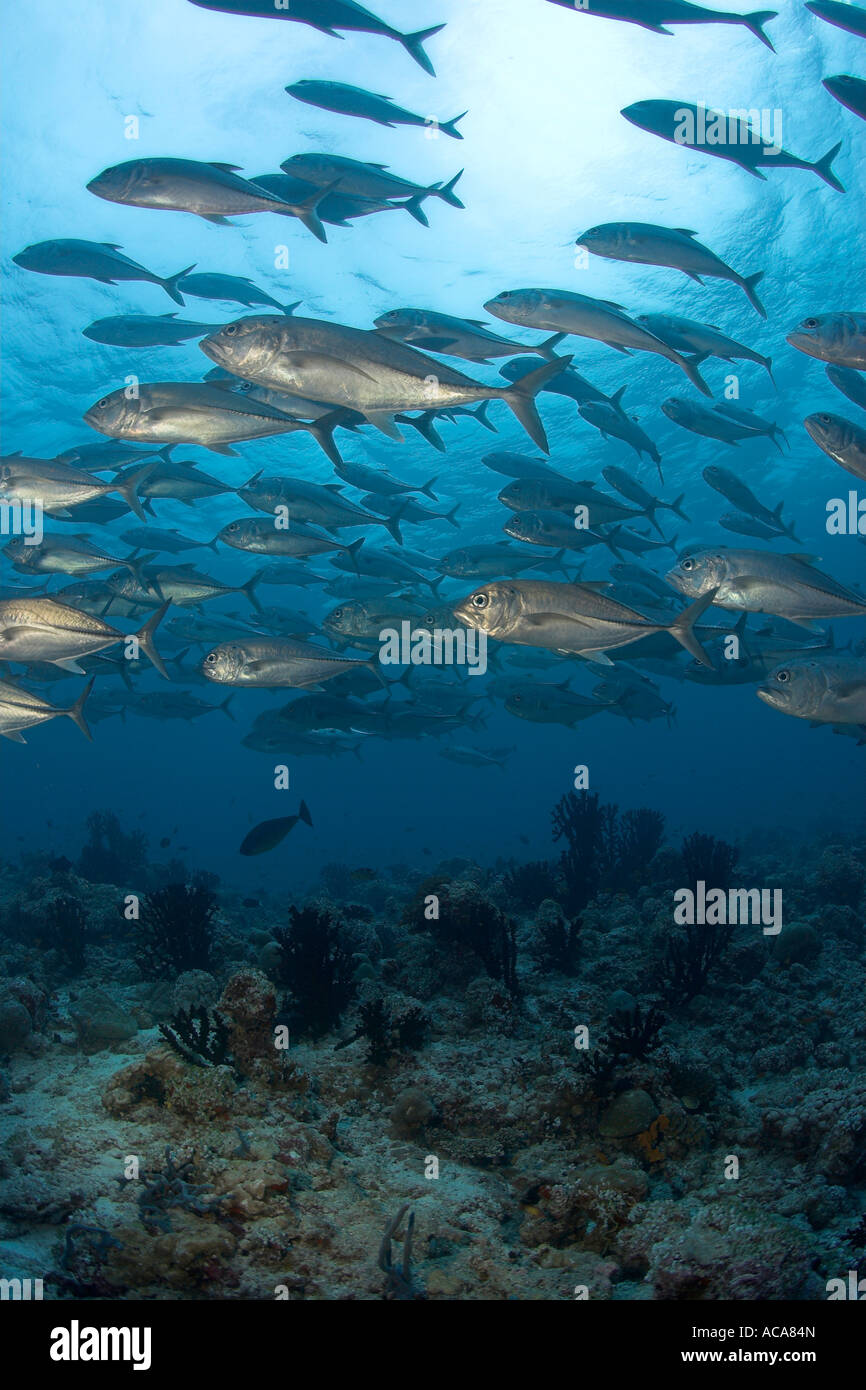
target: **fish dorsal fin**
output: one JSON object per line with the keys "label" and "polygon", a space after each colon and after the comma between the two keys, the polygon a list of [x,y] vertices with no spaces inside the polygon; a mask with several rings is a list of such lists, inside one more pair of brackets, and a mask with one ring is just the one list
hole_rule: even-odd
{"label": "fish dorsal fin", "polygon": [[787,553],[785,558],[788,558],[807,567],[811,567],[820,563],[820,557],[809,554],[799,553]]}
{"label": "fish dorsal fin", "polygon": [[121,248],[119,244],[109,243],[105,242],[99,244],[111,250],[119,251]]}
{"label": "fish dorsal fin", "polygon": [[325,485],[324,484],[325,489],[331,492],[339,494],[342,492],[342,484],[330,483]]}
{"label": "fish dorsal fin", "polygon": [[158,317],[162,319],[175,319],[177,316],[177,312],[173,311]]}
{"label": "fish dorsal fin", "polygon": [[695,230],[682,228],[678,227],[673,229],[676,233],[689,237],[696,237],[697,233]]}
{"label": "fish dorsal fin", "polygon": [[578,485],[590,488],[594,488],[596,485],[593,480],[585,479],[578,479]]}
{"label": "fish dorsal fin", "polygon": [[230,173],[236,173],[240,171],[241,166],[236,166],[232,164],[213,161],[210,161],[210,166],[220,171]]}

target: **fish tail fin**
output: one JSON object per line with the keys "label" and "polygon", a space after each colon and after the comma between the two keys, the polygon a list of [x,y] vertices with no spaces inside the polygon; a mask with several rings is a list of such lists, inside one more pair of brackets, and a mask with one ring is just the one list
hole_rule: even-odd
{"label": "fish tail fin", "polygon": [[425,227],[429,227],[429,222],[423,207],[423,203],[428,195],[425,190],[400,204],[415,220]]}
{"label": "fish tail fin", "polygon": [[439,452],[446,452],[446,447],[441,437],[435,429],[435,418],[432,412],[425,411],[417,417],[401,416],[401,422],[404,422],[417,430],[427,442]]}
{"label": "fish tail fin", "polygon": [[178,282],[188,275],[195,267],[195,262],[173,276],[168,277],[159,281],[161,286],[175,303],[185,308],[185,301],[178,288]]}
{"label": "fish tail fin", "polygon": [[665,539],[663,530],[656,517],[656,505],[646,509],[645,514],[650,523],[661,538]]}
{"label": "fish tail fin", "polygon": [[460,507],[460,503],[457,503],[445,514],[445,518],[451,526],[457,529],[461,529],[460,524],[456,519],[456,514]]}
{"label": "fish tail fin", "polygon": [[346,414],[341,408],[330,412],[311,422],[307,427],[309,432],[332,463],[340,465],[343,461],[333,437],[335,429],[344,422]]}
{"label": "fish tail fin", "polygon": [[440,585],[443,583],[445,576],[441,575],[434,581],[425,580],[432,593],[437,597]]}
{"label": "fish tail fin", "polygon": [[611,531],[603,536],[603,540],[605,545],[620,562],[623,558],[621,551],[617,547],[616,543],[621,527],[617,526],[611,528]]}
{"label": "fish tail fin", "polygon": [[305,801],[301,800],[297,817],[310,827],[312,828],[313,824],[309,809]]}
{"label": "fish tail fin", "polygon": [[83,713],[85,704],[93,688],[95,678],[91,677],[80,696],[69,709],[62,712],[73,721],[88,740],[92,742],[92,735]]}
{"label": "fish tail fin", "polygon": [[[318,209],[322,202],[337,187],[338,180],[316,190],[308,198],[293,206],[292,211],[286,210],[284,215],[296,216],[307,229],[322,243],[327,243],[327,235],[319,214]],[[284,211],[277,207],[276,211]]]}
{"label": "fish tail fin", "polygon": [[134,635],[137,639],[140,646],[159,673],[164,679],[170,679],[153,640],[156,631],[171,604],[170,598],[162,605]]}
{"label": "fish tail fin", "polygon": [[403,546],[403,538],[399,526],[399,522],[405,508],[401,508],[397,513],[390,517],[382,518],[382,524],[388,531],[397,544]]}
{"label": "fish tail fin", "polygon": [[535,397],[549,381],[569,365],[572,359],[570,355],[565,357],[558,357],[529,373],[513,386],[502,390],[501,397],[509,406],[519,422],[536,445],[546,454],[550,453],[547,437],[535,404]]}
{"label": "fish tail fin", "polygon": [[[680,357],[680,364],[691,382],[705,397],[712,398],[712,392],[701,376],[694,362],[684,357]],[[657,460],[657,465],[661,479],[661,470]]]}
{"label": "fish tail fin", "polygon": [[236,692],[232,691],[226,698],[226,699],[215,707],[226,715],[232,722],[236,722],[235,717],[229,708],[230,703],[233,699]]}
{"label": "fish tail fin", "polygon": [[772,359],[770,357],[760,358],[760,362],[767,372],[774,386],[778,391],[778,388],[773,371]]}
{"label": "fish tail fin", "polygon": [[842,145],[841,141],[835,145],[821,159],[811,166],[823,181],[839,192],[846,192],[844,186],[832,170],[832,162],[839,152]]}
{"label": "fish tail fin", "polygon": [[756,287],[763,278],[765,272],[758,272],[750,276],[742,277],[741,285],[750,303],[755,310],[765,320],[767,316],[766,311],[756,292]]}
{"label": "fish tail fin", "polygon": [[356,570],[358,570],[357,561],[357,555],[364,542],[364,536],[347,545],[346,550],[351,562]]}
{"label": "fish tail fin", "polygon": [[465,111],[448,121],[440,124],[438,128],[444,133],[456,139],[461,140],[465,137],[456,129],[457,123],[463,119],[469,112]]}
{"label": "fish tail fin", "polygon": [[124,482],[115,484],[114,490],[118,492],[132,511],[142,522],[146,523],[147,518],[139,500],[137,492],[139,486],[144,483],[158,466],[154,461],[132,470],[128,473]]}
{"label": "fish tail fin", "polygon": [[557,332],[534,347],[534,352],[549,361],[554,360],[554,351],[568,334]]}
{"label": "fish tail fin", "polygon": [[685,499],[685,493],[681,493],[672,503],[667,504],[667,508],[673,512],[683,520],[689,523],[691,519],[682,511],[682,504]]}
{"label": "fish tail fin", "polygon": [[438,475],[430,478],[427,483],[422,486],[417,490],[434,502],[438,500],[436,495],[432,490],[434,485],[438,479]]}
{"label": "fish tail fin", "polygon": [[294,312],[303,302],[302,300],[285,304],[280,306],[283,314],[287,316],[292,316]]}
{"label": "fish tail fin", "polygon": [[138,555],[135,551],[123,563],[135,577],[139,584],[146,588],[146,581],[143,576],[143,569],[157,558],[158,550]]}
{"label": "fish tail fin", "polygon": [[474,417],[478,423],[491,432],[498,433],[497,427],[487,418],[487,412],[490,402],[487,400],[481,402],[474,413]]}
{"label": "fish tail fin", "polygon": [[666,548],[671,549],[674,554],[678,554],[678,534],[675,534],[670,540],[665,542]]}
{"label": "fish tail fin", "polygon": [[717,587],[714,587],[682,611],[667,630],[690,654],[703,665],[712,668],[712,663],[695,635],[693,630],[696,623],[703,614],[712,604],[718,591]]}
{"label": "fish tail fin", "polygon": [[428,193],[437,196],[450,205],[462,210],[465,206],[461,200],[454,194],[454,188],[465,170],[461,169],[454,177],[443,185],[429,188]]}
{"label": "fish tail fin", "polygon": [[763,30],[763,26],[778,15],[777,11],[758,11],[741,16],[741,23],[772,51],[776,51],[773,44],[768,36]]}
{"label": "fish tail fin", "polygon": [[446,27],[443,23],[435,26],[406,34],[399,34],[395,35],[408,53],[425,72],[432,76],[436,75],[431,61],[423,47],[423,43]]}
{"label": "fish tail fin", "polygon": [[260,582],[265,571],[261,570],[253,575],[248,581],[238,587],[239,591],[245,594],[253,608],[258,612],[262,611],[261,605],[256,592],[256,588]]}

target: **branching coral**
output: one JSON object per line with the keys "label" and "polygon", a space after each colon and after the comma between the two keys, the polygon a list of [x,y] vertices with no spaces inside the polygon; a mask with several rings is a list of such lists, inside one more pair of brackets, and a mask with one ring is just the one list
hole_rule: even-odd
{"label": "branching coral", "polygon": [[688,928],[684,933],[677,932],[668,939],[663,960],[657,972],[658,986],[672,1005],[684,1005],[702,991],[707,982],[709,974],[725,952],[731,940],[733,929],[727,923]]}
{"label": "branching coral", "polygon": [[321,1036],[335,1026],[356,991],[353,964],[343,924],[328,911],[311,906],[300,909],[292,906],[289,927],[275,929],[274,938],[281,950],[276,972],[279,984],[289,991],[286,1010],[291,1024],[299,1033],[313,1037]]}
{"label": "branching coral", "polygon": [[645,808],[629,811],[620,816],[618,806],[601,804],[598,793],[568,792],[552,811],[555,842],[564,839],[567,845],[560,857],[559,868],[564,880],[563,904],[569,913],[578,914],[598,891],[628,892],[641,885],[650,863],[662,844],[665,822],[661,813]]}
{"label": "branching coral", "polygon": [[684,839],[681,849],[681,856],[686,884],[702,881],[711,887],[727,890],[730,885],[733,870],[739,856],[738,848],[701,832],[695,832]]}
{"label": "branching coral", "polygon": [[176,976],[191,969],[206,970],[210,969],[214,930],[213,917],[216,907],[216,899],[210,888],[199,881],[190,884],[174,883],[148,894],[144,901],[138,936],[138,958],[141,969],[148,978],[162,978]]}
{"label": "branching coral", "polygon": [[79,900],[70,896],[61,896],[54,899],[46,911],[42,934],[46,945],[57,952],[66,971],[72,975],[79,974],[84,969],[87,934],[87,916]]}
{"label": "branching coral", "polygon": [[160,1022],[159,1029],[166,1041],[182,1056],[194,1065],[204,1067],[221,1064],[228,1059],[228,1028],[224,1020],[218,1012],[200,1006],[191,1010],[180,1009],[173,1017],[170,1023]]}
{"label": "branching coral", "polygon": [[88,817],[87,824],[89,836],[79,855],[77,871],[83,879],[96,883],[109,883],[126,887],[143,879],[147,869],[147,838],[141,831],[124,832],[116,815],[110,811],[95,811]]}
{"label": "branching coral", "polygon": [[422,1299],[426,1296],[412,1284],[411,1255],[414,1227],[414,1212],[410,1212],[404,1233],[401,1264],[395,1267],[392,1258],[392,1243],[409,1207],[408,1203],[401,1207],[396,1216],[386,1223],[378,1255],[378,1266],[385,1275],[383,1299],[395,1301],[413,1301]]}

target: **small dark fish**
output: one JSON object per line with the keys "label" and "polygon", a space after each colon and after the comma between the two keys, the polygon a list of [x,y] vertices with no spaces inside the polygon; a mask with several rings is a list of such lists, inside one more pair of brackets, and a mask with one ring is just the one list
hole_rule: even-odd
{"label": "small dark fish", "polygon": [[308,826],[312,827],[312,820],[306,803],[302,800],[297,815],[266,820],[255,826],[244,839],[239,849],[240,855],[251,856],[271,851],[281,842],[299,820],[303,820]]}

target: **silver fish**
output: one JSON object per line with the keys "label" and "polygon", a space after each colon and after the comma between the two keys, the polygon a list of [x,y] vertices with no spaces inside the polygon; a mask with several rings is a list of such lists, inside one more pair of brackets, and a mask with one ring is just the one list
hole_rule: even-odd
{"label": "silver fish", "polygon": [[[226,224],[227,217],[265,211],[270,211],[297,218],[322,242],[328,241],[316,209],[329,190],[315,189],[308,200],[294,204],[286,203],[264,188],[238,176],[239,166],[168,157],[132,160],[106,169],[87,184],[88,191],[108,201],[136,207],[190,212],[212,223]],[[194,268],[188,267],[184,275]]]}
{"label": "silver fish", "polygon": [[817,620],[837,617],[866,615],[866,603],[861,596],[847,589],[814,567],[813,556],[781,555],[750,549],[730,549],[722,547],[716,550],[696,550],[684,555],[665,577],[671,586],[691,598],[713,591],[715,605],[725,609],[767,613],[784,618],[808,628]]}
{"label": "silver fish", "polygon": [[754,289],[763,277],[762,271],[745,278],[723,262],[716,254],[696,240],[697,233],[691,229],[665,227],[652,224],[623,222],[600,225],[590,229],[577,238],[576,244],[601,257],[633,263],[668,267],[679,270],[701,285],[703,276],[723,279],[738,285],[744,292],[755,310],[766,319],[766,312]]}
{"label": "silver fish", "polygon": [[562,358],[546,364],[512,388],[485,386],[403,344],[390,341],[379,334],[324,321],[260,315],[238,320],[200,342],[201,350],[218,365],[240,377],[274,389],[357,411],[388,436],[403,439],[392,418],[398,411],[455,406],[499,398],[509,406],[535,443],[548,453],[547,440],[533,398],[571,359]]}
{"label": "silver fish", "polygon": [[297,640],[287,639],[261,638],[220,643],[204,657],[201,669],[207,678],[217,683],[249,688],[282,687],[301,688],[318,684],[348,670],[366,668],[378,672],[376,661],[348,660],[323,647]]}

